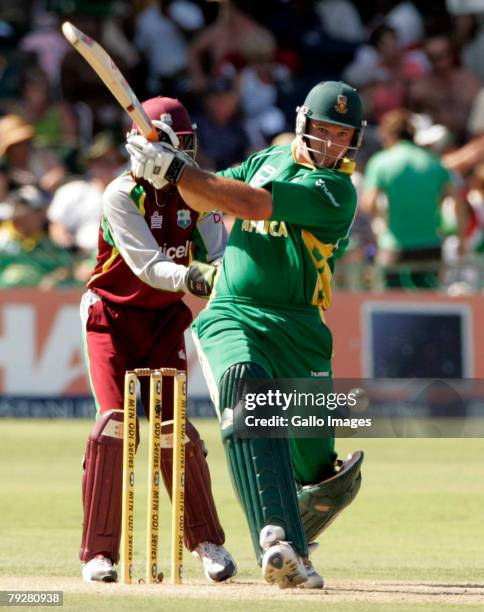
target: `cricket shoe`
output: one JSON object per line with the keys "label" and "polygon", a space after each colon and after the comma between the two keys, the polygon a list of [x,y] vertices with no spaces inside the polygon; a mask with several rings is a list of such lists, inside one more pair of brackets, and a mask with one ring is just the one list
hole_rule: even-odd
{"label": "cricket shoe", "polygon": [[199,557],[203,564],[205,576],[210,580],[214,582],[222,582],[235,575],[237,571],[236,563],[228,551],[222,545],[218,545],[206,541],[199,544],[192,554]]}
{"label": "cricket shoe", "polygon": [[286,534],[281,526],[267,525],[261,530],[260,539],[260,544],[263,551],[262,564],[262,571],[264,579],[271,584],[277,584],[280,589],[293,588],[302,584],[308,580],[306,569],[303,560],[288,542],[284,540]]}
{"label": "cricket shoe", "polygon": [[89,582],[97,581],[110,582],[117,582],[117,573],[113,566],[112,561],[100,553],[88,562],[83,564],[82,569],[82,576],[84,581]]}
{"label": "cricket shoe", "polygon": [[[306,570],[307,576],[307,581],[301,584],[301,588],[308,589],[322,589],[324,586],[324,578],[317,572],[309,557],[304,558],[303,561]],[[309,553],[314,552],[318,548],[319,544],[315,542],[308,544]]]}

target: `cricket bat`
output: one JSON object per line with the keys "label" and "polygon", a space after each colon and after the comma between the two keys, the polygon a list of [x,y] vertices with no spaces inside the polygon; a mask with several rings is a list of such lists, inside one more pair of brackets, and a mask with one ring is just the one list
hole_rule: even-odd
{"label": "cricket bat", "polygon": [[159,141],[157,132],[134,92],[110,56],[98,43],[67,21],[62,24],[62,32],[65,37],[90,65],[135,124],[147,139],[153,141]]}

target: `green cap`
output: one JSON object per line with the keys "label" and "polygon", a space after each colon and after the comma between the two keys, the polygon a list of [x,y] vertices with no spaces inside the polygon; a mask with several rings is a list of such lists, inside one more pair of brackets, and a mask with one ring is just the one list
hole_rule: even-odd
{"label": "green cap", "polygon": [[323,121],[357,129],[361,129],[363,125],[363,114],[362,103],[359,94],[355,89],[343,82],[327,81],[318,84],[311,89],[307,96],[301,109],[308,119]]}

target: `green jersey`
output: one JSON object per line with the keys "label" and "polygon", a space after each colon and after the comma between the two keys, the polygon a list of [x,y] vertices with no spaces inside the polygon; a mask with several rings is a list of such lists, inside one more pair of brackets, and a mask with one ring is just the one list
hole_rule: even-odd
{"label": "green jersey", "polygon": [[270,220],[236,220],[226,248],[222,267],[215,289],[214,301],[219,297],[250,298],[260,303],[287,305],[314,305],[327,309],[331,299],[331,283],[335,255],[345,245],[356,211],[356,193],[348,173],[343,170],[317,169],[295,163],[291,144],[271,147],[253,155],[240,165],[221,172],[221,176],[243,181],[254,187],[264,188],[272,193],[273,212]]}
{"label": "green jersey", "polygon": [[377,153],[370,158],[366,167],[364,184],[366,189],[376,188],[386,194],[388,201],[388,210],[387,229],[378,235],[379,248],[390,250],[409,250],[439,247],[442,241],[439,231],[440,221],[440,205],[446,186],[451,183],[451,175],[435,154],[408,141],[401,141],[391,147]]}
{"label": "green jersey", "polygon": [[[256,364],[271,378],[331,378],[332,337],[322,315],[322,309],[328,308],[331,298],[331,280],[335,255],[347,238],[356,210],[356,193],[348,173],[330,169],[317,169],[295,163],[291,145],[270,147],[250,157],[240,166],[221,172],[222,176],[238,180],[271,192],[273,211],[269,220],[236,220],[231,232],[214,292],[207,308],[199,314],[193,325],[193,336],[214,404],[219,414],[221,407],[218,386],[225,372],[236,364]],[[297,475],[303,480],[320,477],[321,465],[331,465],[334,461],[334,439],[290,440],[291,454]]]}

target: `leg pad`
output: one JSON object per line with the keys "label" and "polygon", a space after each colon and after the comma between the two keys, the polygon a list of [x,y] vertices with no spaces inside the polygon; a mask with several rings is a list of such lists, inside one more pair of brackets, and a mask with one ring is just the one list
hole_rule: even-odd
{"label": "leg pad", "polygon": [[222,415],[222,436],[233,484],[247,518],[256,555],[260,563],[262,553],[259,542],[260,529],[269,524],[281,526],[285,532],[286,539],[291,542],[299,554],[307,556],[307,548],[298,508],[295,482],[292,463],[287,439],[265,438],[257,438],[247,439],[234,437],[231,422],[234,408],[237,401],[238,381],[242,378],[271,378],[260,366],[250,363],[232,365],[224,374],[220,383],[220,404]]}
{"label": "leg pad", "polygon": [[[185,506],[185,530],[184,537],[186,547],[192,552],[200,542],[207,541],[220,545],[224,543],[225,536],[219,520],[212,493],[209,469],[206,459],[206,453],[204,445],[195,427],[187,420],[186,433],[187,437],[186,444]],[[171,498],[172,488],[172,452],[173,440],[172,433],[173,423],[164,423],[162,427],[161,452],[161,471],[166,488]]]}
{"label": "leg pad", "polygon": [[361,467],[364,456],[363,451],[356,451],[349,460],[343,462],[339,471],[332,477],[317,484],[304,486],[298,492],[299,507],[306,537],[308,542],[315,540],[355,498],[361,486]]}
{"label": "leg pad", "polygon": [[101,553],[108,557],[116,564],[119,559],[119,547],[121,523],[122,458],[123,450],[123,411],[109,411],[104,413],[96,423],[90,433],[87,444],[84,461],[84,472],[82,490],[84,517],[80,556],[81,561],[86,562]]}

